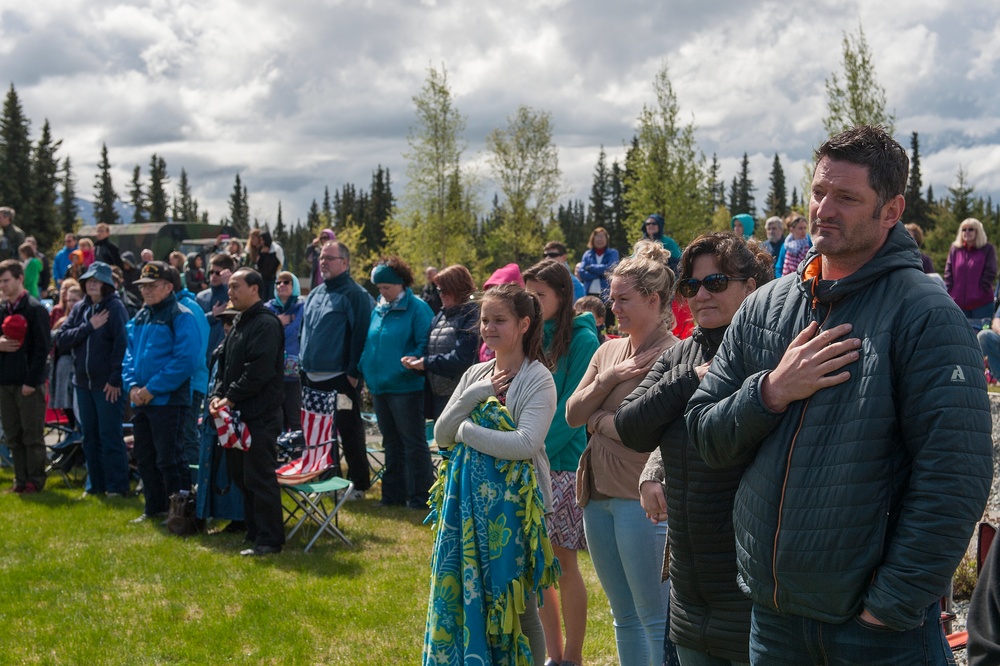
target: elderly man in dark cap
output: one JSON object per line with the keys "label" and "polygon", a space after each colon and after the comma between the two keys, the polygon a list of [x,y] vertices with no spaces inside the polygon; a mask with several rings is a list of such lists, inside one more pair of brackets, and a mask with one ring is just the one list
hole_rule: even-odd
{"label": "elderly man in dark cap", "polygon": [[191,402],[191,378],[199,361],[204,361],[198,327],[192,312],[179,302],[174,292],[174,270],[163,262],[153,261],[144,266],[138,283],[145,305],[128,325],[129,339],[123,367],[123,386],[134,408],[133,426],[135,455],[142,480],[146,504],[144,513],[131,522],[139,523],[166,514],[170,494],[189,489],[191,478],[184,452],[184,419]]}

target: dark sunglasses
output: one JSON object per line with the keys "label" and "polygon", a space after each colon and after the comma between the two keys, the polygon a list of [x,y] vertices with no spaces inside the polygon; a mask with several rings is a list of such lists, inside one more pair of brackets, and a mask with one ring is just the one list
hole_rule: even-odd
{"label": "dark sunglasses", "polygon": [[546,258],[556,258],[563,255],[559,254],[561,253],[548,252],[547,253],[543,253],[543,257]]}
{"label": "dark sunglasses", "polygon": [[279,285],[291,285],[293,281],[289,280],[280,280],[276,282]]}
{"label": "dark sunglasses", "polygon": [[210,271],[211,276],[212,275],[222,275],[222,274],[224,271],[217,270],[214,270]]}
{"label": "dark sunglasses", "polygon": [[678,281],[677,291],[683,298],[691,298],[695,296],[703,285],[710,293],[720,293],[726,291],[731,281],[745,281],[749,278],[737,278],[728,276],[724,274],[714,274],[705,277],[701,280],[691,278]]}

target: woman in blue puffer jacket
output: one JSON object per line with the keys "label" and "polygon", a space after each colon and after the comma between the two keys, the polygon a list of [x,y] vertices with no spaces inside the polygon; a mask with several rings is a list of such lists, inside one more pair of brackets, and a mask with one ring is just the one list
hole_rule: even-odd
{"label": "woman in blue puffer jacket", "polygon": [[609,280],[606,276],[619,261],[619,254],[617,250],[609,247],[610,236],[605,228],[598,227],[593,230],[588,241],[588,250],[584,253],[580,262],[577,266],[577,274],[583,284],[587,294],[601,297],[603,302],[607,302],[609,290]]}

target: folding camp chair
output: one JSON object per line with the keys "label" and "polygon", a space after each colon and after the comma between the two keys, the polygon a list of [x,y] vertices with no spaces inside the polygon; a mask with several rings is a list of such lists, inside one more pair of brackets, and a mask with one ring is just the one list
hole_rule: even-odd
{"label": "folding camp chair", "polygon": [[[366,450],[371,481],[371,486],[381,480],[384,474],[384,468],[385,452],[383,448],[366,445]],[[374,413],[368,412],[362,412],[361,417],[366,427],[377,428],[377,419]]]}
{"label": "folding camp chair", "polygon": [[292,537],[302,526],[311,521],[318,526],[317,532],[307,544],[305,551],[309,550],[321,534],[325,532],[338,537],[350,546],[350,542],[339,529],[337,514],[343,504],[353,492],[353,483],[336,476],[322,481],[320,477],[332,469],[339,472],[339,467],[334,467],[333,462],[338,443],[335,424],[336,406],[336,393],[315,390],[304,386],[302,416],[303,430],[300,457],[290,460],[276,470],[278,480],[286,494],[291,498],[294,508],[287,509],[285,524],[295,523],[287,537]]}
{"label": "folding camp chair", "polygon": [[45,445],[47,454],[46,475],[56,473],[61,477],[68,488],[74,488],[76,479],[71,477],[72,469],[85,467],[85,459],[82,443],[82,433],[70,427],[65,420],[55,418],[54,420],[46,422],[44,428]]}
{"label": "folding camp chair", "polygon": [[333,477],[324,481],[302,483],[295,485],[282,485],[283,489],[295,505],[295,509],[290,511],[287,522],[298,516],[298,520],[287,535],[290,540],[307,521],[315,523],[318,529],[306,546],[304,552],[308,552],[320,536],[325,533],[338,537],[348,546],[352,545],[350,541],[339,528],[337,517],[340,509],[350,496],[354,487],[353,483],[340,477]]}

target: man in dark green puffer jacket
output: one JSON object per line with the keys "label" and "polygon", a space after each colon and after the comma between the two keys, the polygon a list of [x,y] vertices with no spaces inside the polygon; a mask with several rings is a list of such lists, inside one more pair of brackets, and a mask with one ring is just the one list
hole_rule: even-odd
{"label": "man in dark green puffer jacket", "polygon": [[991,422],[980,351],[965,317],[941,287],[922,274],[919,251],[899,221],[909,163],[904,150],[880,128],[858,127],[831,138],[818,151],[810,201],[810,229],[814,246],[798,272],[764,286],[746,300],[730,326],[708,374],[689,403],[686,417],[692,438],[706,462],[716,467],[748,464],[733,506],[740,586],[754,601],[750,648],[754,664],[946,664],[950,655],[938,622],[938,600],[944,594],[987,500],[992,474]]}

